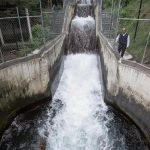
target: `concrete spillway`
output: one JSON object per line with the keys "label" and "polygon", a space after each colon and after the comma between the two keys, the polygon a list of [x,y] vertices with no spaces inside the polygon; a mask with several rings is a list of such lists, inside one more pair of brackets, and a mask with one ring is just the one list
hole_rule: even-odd
{"label": "concrete spillway", "polygon": [[[21,149],[25,150],[30,149],[37,150],[35,149],[60,150],[108,150],[112,149],[117,150],[121,149],[122,150],[147,150],[148,146],[145,146],[140,133],[134,124],[117,111],[105,104],[103,96],[103,84],[101,72],[97,55],[93,52],[96,48],[95,21],[92,16],[81,17],[77,16],[72,20],[72,24],[70,32],[71,34],[69,50],[70,54],[64,57],[64,65],[62,64],[59,74],[61,74],[61,78],[59,80],[55,79],[53,84],[58,83],[58,87],[54,90],[52,102],[47,103],[36,109],[20,115],[15,119],[9,129],[5,133],[0,144],[0,149],[5,149],[10,150]],[[90,1],[83,0],[82,3],[89,4]],[[78,30],[78,33],[73,30]],[[71,54],[75,52],[76,54]]]}
{"label": "concrete spillway", "polygon": [[[71,23],[71,26],[69,36],[69,46],[68,48],[69,52],[74,53],[81,52],[79,53],[85,52],[93,51],[92,52],[96,49],[96,31],[95,20],[93,16],[94,15],[91,8],[92,8],[92,6],[88,4],[78,4],[77,6],[77,10],[76,14]],[[82,2],[85,3],[85,2],[86,1]]]}
{"label": "concrete spillway", "polygon": [[[49,149],[56,150],[60,149],[77,150],[83,149],[92,150],[98,150],[103,144],[103,147],[108,148],[113,142],[109,142],[106,124],[113,118],[106,116],[107,106],[103,103],[102,93],[102,89],[101,84],[99,78],[99,73],[97,65],[97,60],[95,55],[81,54],[77,54],[75,55],[67,55],[64,65],[64,69],[59,85],[55,94],[53,98],[52,106],[56,112],[56,116],[53,118],[51,118],[53,111],[48,111],[49,118],[46,123],[46,125],[49,135],[47,140]],[[90,74],[88,73],[91,69]]]}
{"label": "concrete spillway", "polygon": [[93,10],[91,5],[83,4],[78,4],[77,7],[77,13],[76,11],[77,16],[82,17],[94,16],[93,15],[92,9]]}
{"label": "concrete spillway", "polygon": [[[98,67],[97,55],[93,54],[72,54],[65,57],[63,72],[61,68],[60,71],[61,76],[58,87],[55,92],[53,98],[52,103],[49,102],[37,109],[18,116],[13,122],[11,126],[5,133],[3,137],[0,145],[0,149],[5,149],[9,150],[16,149],[22,149],[24,150],[29,149],[36,150],[43,147],[48,150],[111,150],[109,149],[134,150],[140,149],[146,150],[148,149],[141,140],[141,136],[139,132],[133,124],[111,108],[107,106],[104,102],[103,95],[103,86]],[[56,79],[55,84],[57,81],[57,77]]]}
{"label": "concrete spillway", "polygon": [[96,39],[95,26],[95,22],[94,18],[90,16],[86,17],[80,17],[76,16],[72,21],[71,26],[71,28],[69,36],[69,52],[74,53],[80,52],[80,53],[84,52],[88,52],[93,51],[96,49]]}

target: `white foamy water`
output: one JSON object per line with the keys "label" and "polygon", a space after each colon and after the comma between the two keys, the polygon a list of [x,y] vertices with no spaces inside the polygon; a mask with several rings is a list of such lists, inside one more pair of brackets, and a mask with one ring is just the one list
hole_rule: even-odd
{"label": "white foamy water", "polygon": [[71,26],[71,28],[69,36],[69,50],[71,50],[73,52],[84,52],[96,49],[96,35],[95,26],[95,22],[94,18],[90,16],[86,17],[80,17],[76,16],[72,21]]}
{"label": "white foamy water", "polygon": [[95,22],[94,18],[90,16],[86,17],[80,17],[76,16],[72,21],[71,27],[72,25],[72,27],[75,26],[77,28],[81,29],[79,30],[84,30],[86,25],[88,28],[95,28]]}
{"label": "white foamy water", "polygon": [[78,0],[81,1],[81,4],[91,4],[91,0]]}
{"label": "white foamy water", "polygon": [[[135,130],[135,126],[126,120],[119,117],[115,117],[115,115],[112,110],[103,103],[102,88],[101,77],[99,80],[99,71],[97,67],[97,60],[94,54],[90,55],[86,54],[77,54],[75,55],[68,55],[65,60],[63,74],[60,70],[60,74],[62,74],[60,82],[58,87],[53,97],[52,103],[43,105],[37,110],[31,110],[24,114],[20,114],[13,122],[11,126],[8,130],[6,130],[0,143],[0,150],[28,150],[30,149],[35,150],[39,149],[41,150],[45,150],[45,145],[47,150],[148,150],[147,145],[146,147],[141,143],[142,137],[140,137],[140,133]],[[55,81],[58,82],[57,77]],[[38,133],[36,132],[38,127]]]}
{"label": "white foamy water", "polygon": [[52,109],[55,110],[55,116],[52,118],[54,111],[48,110],[49,119],[47,121],[46,125],[46,129],[49,134],[47,141],[47,149],[52,150],[102,150],[109,149],[113,143],[109,140],[107,130],[106,124],[111,119],[106,115],[107,107],[103,101],[102,89],[99,72],[97,65],[97,56],[93,54],[77,54],[75,55],[68,55],[64,63],[64,70],[58,87],[54,95],[52,105]]}

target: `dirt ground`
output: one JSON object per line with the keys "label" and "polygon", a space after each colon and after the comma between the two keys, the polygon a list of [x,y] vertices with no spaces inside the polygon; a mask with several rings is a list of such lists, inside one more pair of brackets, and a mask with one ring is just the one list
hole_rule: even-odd
{"label": "dirt ground", "polygon": [[[13,51],[6,51],[2,52],[3,58],[4,58],[4,62],[10,60],[15,59],[20,57],[20,52],[16,50],[11,50]],[[0,61],[2,64],[2,57],[0,57]]]}

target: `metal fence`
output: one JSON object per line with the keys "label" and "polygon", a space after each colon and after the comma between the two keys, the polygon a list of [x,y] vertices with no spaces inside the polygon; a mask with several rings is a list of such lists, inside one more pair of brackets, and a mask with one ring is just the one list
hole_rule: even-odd
{"label": "metal fence", "polygon": [[62,26],[64,18],[64,13],[63,9],[55,10],[56,9],[51,10],[43,9],[45,10],[38,11],[33,13],[32,11],[28,11],[28,9],[22,10],[18,10],[20,9],[16,8],[16,15],[11,15],[11,17],[6,17],[0,18],[0,63],[19,57],[25,56],[31,53],[42,45],[46,42],[54,38],[61,33],[62,29]]}
{"label": "metal fence", "polygon": [[109,9],[105,9],[104,6],[106,5],[104,0],[101,10],[102,26],[102,31],[105,36],[109,39],[113,46],[115,50],[117,50],[117,46],[116,39],[117,35],[122,31],[120,30],[124,27],[127,28],[128,33],[130,36],[130,45],[128,49],[127,48],[127,52],[133,56],[133,59],[140,63],[147,65],[150,67],[150,18],[146,18],[145,16],[150,16],[140,9],[140,16],[139,14],[139,10],[135,9],[128,9],[125,7],[123,7],[124,3],[120,0],[118,2],[113,0],[112,0]]}

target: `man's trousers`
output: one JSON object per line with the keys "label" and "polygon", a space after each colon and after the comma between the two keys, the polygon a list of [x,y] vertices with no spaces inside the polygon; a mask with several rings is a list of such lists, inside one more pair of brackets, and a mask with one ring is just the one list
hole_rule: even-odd
{"label": "man's trousers", "polygon": [[118,47],[118,51],[121,56],[122,57],[123,57],[127,46],[125,45],[127,44],[122,44],[120,43]]}

